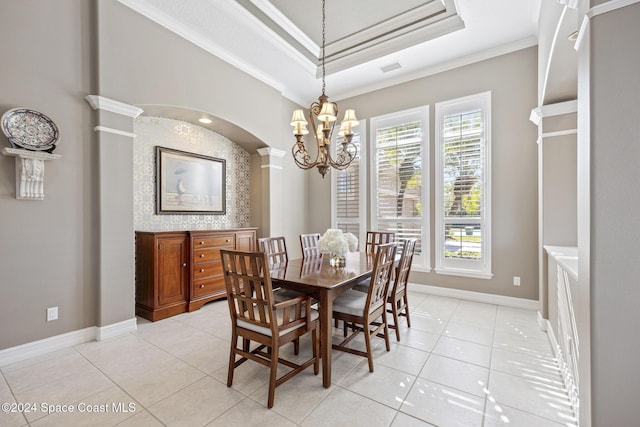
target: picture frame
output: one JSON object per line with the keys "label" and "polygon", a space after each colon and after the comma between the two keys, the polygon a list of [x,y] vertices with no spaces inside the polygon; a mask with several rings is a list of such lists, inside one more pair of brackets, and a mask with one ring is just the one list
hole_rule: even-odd
{"label": "picture frame", "polygon": [[226,160],[194,153],[156,146],[156,214],[195,214],[226,215]]}

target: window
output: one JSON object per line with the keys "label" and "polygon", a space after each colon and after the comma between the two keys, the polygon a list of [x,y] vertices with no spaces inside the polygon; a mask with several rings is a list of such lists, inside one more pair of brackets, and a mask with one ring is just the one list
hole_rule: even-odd
{"label": "window", "polygon": [[435,213],[436,253],[436,269],[438,273],[484,278],[491,278],[490,187],[490,92],[438,103],[435,108],[436,124],[436,209]]}
{"label": "window", "polygon": [[418,108],[371,119],[371,229],[378,231],[391,231],[396,233],[399,240],[406,238],[416,238],[417,242],[414,260],[414,267],[429,269],[429,201],[428,192],[429,184],[428,151],[428,106]]}
{"label": "window", "polygon": [[366,177],[365,173],[366,145],[366,131],[367,125],[366,120],[360,120],[360,124],[357,129],[360,133],[354,133],[352,140],[358,150],[357,157],[347,169],[340,171],[335,169],[331,171],[332,187],[332,208],[333,216],[332,227],[340,229],[344,232],[351,232],[358,238],[359,246],[364,250],[364,241],[366,234]]}

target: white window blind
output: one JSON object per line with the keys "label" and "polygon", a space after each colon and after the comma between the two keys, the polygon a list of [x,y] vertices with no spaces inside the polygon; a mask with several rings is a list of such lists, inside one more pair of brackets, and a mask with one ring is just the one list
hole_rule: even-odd
{"label": "white window blind", "polygon": [[481,94],[436,104],[436,137],[437,141],[436,176],[436,269],[439,273],[465,275],[484,278],[491,277],[490,250],[490,188],[489,184],[490,170],[490,93]]}
{"label": "white window blind", "polygon": [[399,241],[406,238],[416,238],[417,242],[414,260],[414,265],[428,268],[429,255],[428,234],[428,185],[429,179],[427,155],[428,121],[428,106],[372,119],[371,129],[373,138],[372,183],[371,199],[372,203],[372,230],[395,232]]}
{"label": "white window blind", "polygon": [[354,133],[352,141],[358,149],[358,156],[347,169],[341,171],[337,170],[331,170],[332,186],[332,210],[333,214],[332,227],[340,229],[344,232],[351,232],[358,238],[359,244],[363,249],[366,232],[366,172],[365,167],[366,146],[362,142],[366,141],[366,120],[360,120],[359,133]]}

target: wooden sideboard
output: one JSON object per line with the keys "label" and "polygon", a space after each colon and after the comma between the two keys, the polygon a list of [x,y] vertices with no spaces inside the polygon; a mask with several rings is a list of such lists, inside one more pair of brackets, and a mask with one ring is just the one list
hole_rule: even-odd
{"label": "wooden sideboard", "polygon": [[220,256],[220,249],[232,249],[250,251],[256,250],[256,228],[161,232],[136,232],[135,268],[136,306],[136,315],[152,321],[163,319],[184,312],[197,310],[206,303],[226,296]]}

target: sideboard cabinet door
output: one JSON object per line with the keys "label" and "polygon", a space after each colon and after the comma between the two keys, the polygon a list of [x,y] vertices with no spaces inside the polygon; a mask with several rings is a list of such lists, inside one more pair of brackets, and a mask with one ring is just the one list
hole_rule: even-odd
{"label": "sideboard cabinet door", "polygon": [[160,232],[156,233],[136,232],[136,259],[135,263],[136,303],[136,315],[152,321],[163,319],[187,311],[189,274],[189,254],[188,237],[186,232]]}

